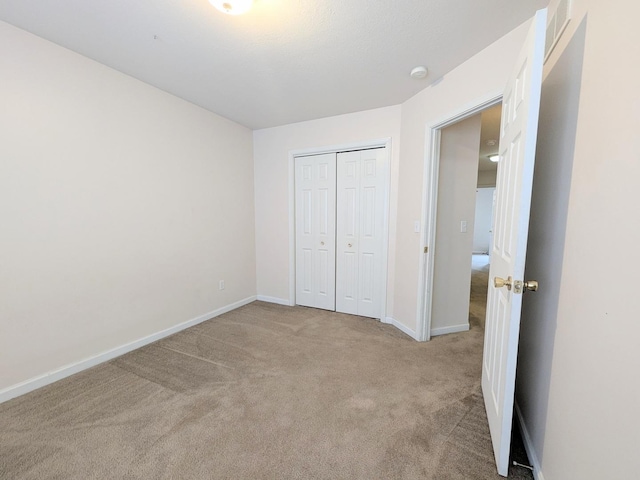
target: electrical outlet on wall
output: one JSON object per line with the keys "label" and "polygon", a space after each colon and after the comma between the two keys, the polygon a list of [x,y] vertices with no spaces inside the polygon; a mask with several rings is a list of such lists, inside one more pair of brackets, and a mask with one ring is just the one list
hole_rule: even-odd
{"label": "electrical outlet on wall", "polygon": [[220,280],[219,283],[219,290],[224,290],[225,288],[225,282],[224,280]]}

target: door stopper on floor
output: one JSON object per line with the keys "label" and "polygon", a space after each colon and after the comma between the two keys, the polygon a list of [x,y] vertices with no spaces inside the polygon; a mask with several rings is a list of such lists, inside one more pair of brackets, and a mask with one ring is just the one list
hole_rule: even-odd
{"label": "door stopper on floor", "polygon": [[532,472],[534,471],[534,467],[533,466],[529,466],[524,464],[521,464],[515,461],[512,461],[512,464],[515,466],[517,466],[525,468],[531,470]]}

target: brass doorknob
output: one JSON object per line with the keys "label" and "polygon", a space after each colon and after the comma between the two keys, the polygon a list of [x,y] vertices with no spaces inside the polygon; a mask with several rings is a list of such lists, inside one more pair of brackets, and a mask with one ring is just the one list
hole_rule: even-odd
{"label": "brass doorknob", "polygon": [[530,281],[526,281],[523,283],[523,287],[525,290],[534,292],[538,290],[539,285],[537,281],[529,280]]}
{"label": "brass doorknob", "polygon": [[323,242],[322,240],[320,243],[321,246],[324,246],[325,244],[324,240]]}
{"label": "brass doorknob", "polygon": [[494,277],[494,287],[497,288],[501,288],[506,286],[508,290],[511,290],[512,286],[512,278],[510,275],[506,280],[498,276]]}

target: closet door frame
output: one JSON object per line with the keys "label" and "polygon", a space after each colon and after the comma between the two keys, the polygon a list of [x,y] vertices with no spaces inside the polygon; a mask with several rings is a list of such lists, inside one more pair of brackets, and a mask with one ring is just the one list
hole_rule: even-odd
{"label": "closet door frame", "polygon": [[296,257],[295,212],[295,157],[314,155],[377,148],[385,148],[386,153],[384,161],[384,216],[383,225],[384,237],[382,248],[383,261],[381,279],[382,286],[380,311],[377,318],[384,322],[388,322],[386,311],[388,284],[389,221],[390,193],[390,178],[391,138],[384,138],[375,140],[321,147],[314,147],[290,151],[288,164],[289,202],[288,200],[289,210],[289,305],[294,307],[296,296]]}

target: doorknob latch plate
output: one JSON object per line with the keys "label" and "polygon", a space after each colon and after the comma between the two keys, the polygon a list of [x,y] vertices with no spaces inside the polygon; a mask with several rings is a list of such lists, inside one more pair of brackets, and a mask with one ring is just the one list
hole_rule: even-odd
{"label": "doorknob latch plate", "polygon": [[523,282],[518,280],[514,282],[514,293],[518,294],[522,293],[523,287]]}
{"label": "doorknob latch plate", "polygon": [[536,292],[538,289],[538,282],[531,280],[529,281],[514,281],[514,293],[520,294],[524,291],[529,291]]}
{"label": "doorknob latch plate", "polygon": [[530,291],[534,292],[538,290],[538,281],[527,281],[513,280],[510,275],[506,280],[500,277],[494,277],[494,284],[495,288],[505,287],[510,291],[513,287],[514,294],[520,294],[524,291]]}

